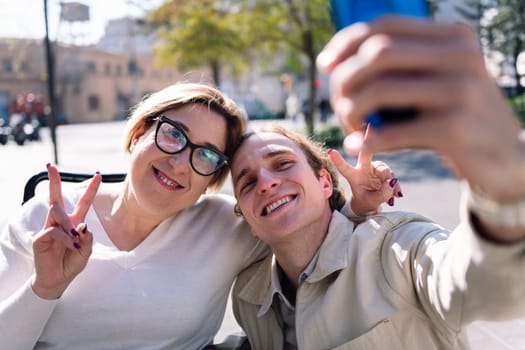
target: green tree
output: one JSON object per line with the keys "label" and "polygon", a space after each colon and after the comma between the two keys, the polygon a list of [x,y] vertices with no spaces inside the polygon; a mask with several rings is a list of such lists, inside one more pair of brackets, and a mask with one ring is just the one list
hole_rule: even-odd
{"label": "green tree", "polygon": [[516,82],[516,93],[521,94],[525,92],[524,88],[520,83],[521,77],[517,68],[518,57],[525,49],[525,1],[521,0],[467,0],[464,5],[457,7],[458,11],[477,28],[483,48],[488,52],[493,51],[500,52],[504,55],[507,62],[514,67],[514,78]]}
{"label": "green tree", "polygon": [[333,27],[330,20],[327,0],[257,0],[253,1],[239,1],[245,13],[249,13],[250,23],[249,35],[252,47],[257,47],[258,51],[268,53],[273,57],[278,53],[286,53],[286,65],[282,70],[292,73],[306,72],[308,87],[308,107],[305,116],[306,128],[309,135],[314,135],[314,115],[316,107],[317,71],[315,63],[316,57],[333,33]]}
{"label": "green tree", "polygon": [[252,65],[255,57],[258,63],[275,62],[275,56],[285,54],[287,58],[285,67],[278,67],[293,73],[306,70],[309,84],[308,112],[305,116],[308,134],[312,135],[314,130],[313,117],[315,108],[317,71],[315,65],[315,59],[321,48],[328,40],[333,31],[328,11],[327,0],[205,0],[201,1],[183,0],[169,0],[149,13],[146,21],[150,28],[157,30],[160,41],[155,53],[161,64],[173,65],[182,70],[205,66],[210,67],[216,85],[220,86],[222,70],[227,68],[234,73],[242,72]]}
{"label": "green tree", "polygon": [[240,13],[230,6],[234,1],[221,1],[203,0],[199,1],[187,0],[170,0],[164,2],[161,6],[149,12],[146,18],[146,25],[151,29],[156,29],[160,44],[155,48],[156,57],[161,65],[171,65],[183,70],[207,66],[211,71],[215,85],[220,86],[222,69],[226,66],[234,72],[241,72],[247,68],[250,55],[250,49],[244,40],[242,25],[244,21]]}

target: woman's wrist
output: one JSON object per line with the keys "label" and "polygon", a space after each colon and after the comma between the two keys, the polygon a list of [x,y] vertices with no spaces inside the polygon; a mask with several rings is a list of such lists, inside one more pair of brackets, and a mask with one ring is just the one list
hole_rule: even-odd
{"label": "woman's wrist", "polygon": [[67,286],[64,286],[52,288],[47,288],[42,286],[37,283],[36,278],[34,275],[31,281],[31,287],[33,291],[39,298],[47,300],[52,300],[59,299],[65,290]]}
{"label": "woman's wrist", "polygon": [[368,208],[364,208],[357,205],[355,201],[353,201],[353,197],[350,202],[349,209],[351,213],[355,215],[355,216],[364,217],[370,216],[378,214],[381,210],[381,205],[378,206],[372,209]]}

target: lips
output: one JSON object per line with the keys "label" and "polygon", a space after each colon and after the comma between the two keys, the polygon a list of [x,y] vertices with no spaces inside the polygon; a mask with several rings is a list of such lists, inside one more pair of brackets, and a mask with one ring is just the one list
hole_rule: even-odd
{"label": "lips", "polygon": [[157,169],[154,168],[154,172],[156,176],[164,186],[172,190],[180,189],[184,187],[175,181],[176,180],[171,179],[163,173]]}
{"label": "lips", "polygon": [[279,200],[278,200],[266,206],[263,210],[261,214],[262,216],[266,216],[270,214],[276,210],[280,208],[286,204],[292,201],[297,196],[289,196],[291,195],[280,198]]}

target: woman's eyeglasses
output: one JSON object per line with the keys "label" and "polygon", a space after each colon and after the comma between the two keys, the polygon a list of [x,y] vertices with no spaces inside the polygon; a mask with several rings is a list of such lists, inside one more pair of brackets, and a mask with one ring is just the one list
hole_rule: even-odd
{"label": "woman's eyeglasses", "polygon": [[183,130],[172,120],[162,115],[152,119],[158,121],[155,136],[155,143],[158,148],[165,153],[170,154],[176,154],[182,152],[186,147],[190,147],[191,151],[190,158],[190,165],[195,172],[203,176],[208,176],[215,173],[228,163],[228,157],[220,151],[208,146],[197,145],[191,142]]}

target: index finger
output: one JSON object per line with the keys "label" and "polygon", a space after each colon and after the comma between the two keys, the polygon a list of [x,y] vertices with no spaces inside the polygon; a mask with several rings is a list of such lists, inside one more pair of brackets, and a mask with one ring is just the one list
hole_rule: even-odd
{"label": "index finger", "polygon": [[48,175],[49,183],[49,205],[58,205],[65,209],[61,186],[61,180],[60,175],[58,169],[54,166],[48,163],[47,166]]}
{"label": "index finger", "polygon": [[88,211],[93,202],[99,187],[102,180],[101,173],[97,172],[90,181],[86,189],[78,201],[72,214],[78,222],[83,222]]}
{"label": "index finger", "polygon": [[[373,160],[373,155],[372,151],[368,148],[366,147],[362,147],[358,155],[357,162],[357,167],[367,166],[371,166],[372,158]],[[370,136],[369,136],[372,132],[370,125],[367,125],[367,127],[362,141],[366,141]]]}

